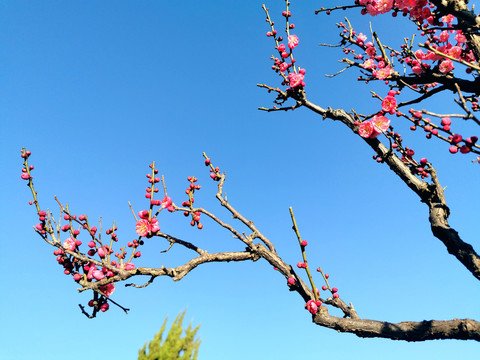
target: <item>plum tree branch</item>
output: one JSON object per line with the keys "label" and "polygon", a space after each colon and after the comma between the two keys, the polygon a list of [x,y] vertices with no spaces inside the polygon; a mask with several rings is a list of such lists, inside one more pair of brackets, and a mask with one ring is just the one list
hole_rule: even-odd
{"label": "plum tree branch", "polygon": [[341,318],[329,315],[326,308],[322,307],[319,312],[314,317],[313,321],[318,325],[336,330],[340,332],[348,332],[364,338],[386,338],[394,340],[417,341],[444,339],[475,340],[480,342],[480,323],[469,319],[455,319],[447,321],[441,321],[433,320],[417,322],[410,321],[394,323],[364,319],[357,319]]}
{"label": "plum tree branch", "polygon": [[221,174],[220,179],[218,183],[218,191],[216,197],[219,201],[221,205],[227,209],[232,215],[234,219],[235,218],[239,220],[249,228],[253,233],[255,238],[259,239],[273,252],[275,252],[275,248],[273,244],[267,237],[262,234],[254,224],[253,221],[247,219],[232,207],[229,203],[224,195],[223,190],[225,179],[225,174]]}
{"label": "plum tree branch", "polygon": [[[458,232],[451,228],[448,223],[449,209],[447,205],[442,186],[440,184],[435,169],[431,165],[430,170],[434,184],[430,184],[417,178],[399,157],[388,149],[377,139],[364,138],[364,140],[385,162],[396,175],[413,191],[420,197],[421,201],[427,204],[430,213],[429,220],[433,235],[443,242],[449,253],[453,255],[471,272],[473,276],[480,280],[480,257],[470,244],[466,243],[459,237]],[[304,92],[299,92],[296,96],[295,100],[300,102],[307,108],[320,115],[324,118],[328,118],[340,121],[354,132],[357,133],[354,116],[341,109],[333,109],[329,108],[325,109],[307,100]]]}

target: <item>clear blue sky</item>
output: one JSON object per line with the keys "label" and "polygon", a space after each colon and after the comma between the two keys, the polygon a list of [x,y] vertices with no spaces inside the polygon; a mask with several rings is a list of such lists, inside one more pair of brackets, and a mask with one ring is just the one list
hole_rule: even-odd
{"label": "clear blue sky", "polygon": [[[1,240],[0,359],[136,359],[137,350],[157,332],[167,314],[171,320],[182,310],[187,309],[186,319],[201,325],[200,360],[275,359],[447,359],[467,357],[479,350],[477,342],[439,341],[413,344],[343,335],[314,325],[299,295],[288,291],[285,281],[265,262],[200,266],[178,284],[162,277],[147,289],[117,288],[114,299],[132,310],[126,315],[116,307],[92,321],[84,317],[76,304],[87,302],[91,294],[78,294],[73,280],[62,273],[49,246],[31,230],[37,220],[34,209],[26,205],[31,196],[20,176],[20,150],[24,145],[33,152],[35,182],[42,207],[56,210],[55,194],[74,211],[118,224],[120,242],[127,242],[136,235],[127,200],[138,210],[145,208],[145,175],[149,162],[156,161],[166,178],[170,196],[179,204],[185,199],[186,176],[196,175],[203,186],[196,203],[233,222],[214,200],[215,188],[203,166],[203,150],[228,174],[225,188],[230,202],[261,229],[276,244],[279,255],[294,265],[301,259],[289,219],[288,207],[293,205],[302,236],[309,241],[309,262],[326,270],[345,301],[352,302],[361,317],[392,321],[464,318],[480,319],[480,285],[429,232],[427,208],[384,166],[371,161],[372,151],[340,124],[322,120],[305,109],[286,113],[261,113],[256,107],[271,105],[274,96],[256,87],[257,83],[279,84],[268,57],[274,52],[260,1],[16,1],[0,2],[0,98],[1,154]],[[354,108],[367,112],[377,109],[368,91],[375,88],[356,83],[354,71],[330,80],[322,75],[338,71],[341,51],[319,47],[320,42],[337,42],[335,22],[347,13],[315,17],[312,2],[294,1],[291,9],[300,41],[296,58],[306,70],[307,97],[322,106]],[[449,155],[445,144],[426,143],[422,133],[403,134],[409,145],[436,164],[452,212],[451,225],[478,250],[478,165],[472,165],[468,156]],[[211,251],[243,249],[230,235],[206,220],[203,231],[192,230],[181,214],[160,216],[161,229]],[[145,245],[139,266],[178,266],[188,253],[174,247],[167,255],[159,252],[167,247],[160,238]],[[391,32],[391,17],[373,19],[379,33]],[[368,18],[349,13],[362,32],[369,34]],[[279,22],[284,1],[272,0],[268,5]],[[401,18],[397,29],[407,29],[407,36],[416,30]],[[407,125],[394,123],[401,131]]]}

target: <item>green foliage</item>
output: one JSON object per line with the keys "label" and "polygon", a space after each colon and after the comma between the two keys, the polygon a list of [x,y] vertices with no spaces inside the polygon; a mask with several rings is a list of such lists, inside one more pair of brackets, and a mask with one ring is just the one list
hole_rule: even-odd
{"label": "green foliage", "polygon": [[184,312],[178,315],[172,325],[165,340],[162,342],[163,336],[168,318],[166,318],[160,330],[155,336],[153,340],[148,345],[148,355],[146,351],[147,342],[139,352],[138,360],[196,360],[198,355],[198,349],[201,342],[198,338],[194,340],[194,338],[200,326],[199,324],[193,331],[191,322],[185,330],[185,336],[181,337],[183,332],[182,324],[186,310]]}

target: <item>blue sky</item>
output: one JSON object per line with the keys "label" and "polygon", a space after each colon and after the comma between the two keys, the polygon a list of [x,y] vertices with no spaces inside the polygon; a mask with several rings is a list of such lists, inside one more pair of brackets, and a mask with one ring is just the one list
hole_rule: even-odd
{"label": "blue sky", "polygon": [[[200,359],[268,359],[301,357],[308,360],[334,356],[338,359],[364,358],[375,359],[452,359],[478,352],[478,343],[457,341],[437,341],[414,344],[375,339],[363,339],[314,326],[300,296],[289,292],[284,280],[265,261],[237,264],[212,264],[199,267],[178,283],[162,278],[146,289],[117,288],[114,299],[132,310],[126,315],[116,307],[92,321],[84,317],[76,304],[87,302],[91,294],[78,294],[76,285],[57,264],[51,248],[31,230],[37,221],[34,209],[26,205],[31,196],[20,176],[22,146],[31,149],[36,187],[42,207],[56,211],[55,195],[75,213],[85,213],[108,224],[116,220],[120,242],[134,238],[134,224],[127,201],[138,210],[145,208],[145,174],[151,161],[155,161],[166,178],[169,194],[177,204],[185,199],[186,176],[197,176],[202,187],[196,203],[233,222],[214,199],[215,188],[202,161],[204,150],[227,175],[225,189],[230,202],[276,244],[279,255],[293,265],[301,259],[287,209],[293,205],[302,236],[309,241],[309,262],[326,270],[345,301],[352,302],[361,317],[391,321],[466,318],[480,319],[478,283],[429,232],[427,208],[384,166],[374,163],[370,149],[340,124],[323,120],[304,109],[286,113],[263,113],[256,107],[272,105],[273,96],[256,87],[257,83],[279,84],[268,59],[274,51],[260,1],[81,1],[18,1],[0,2],[0,76],[1,176],[2,194],[0,227],[2,238],[0,317],[2,328],[0,359],[80,359],[89,358],[136,359],[137,350],[157,332],[167,314],[171,319],[187,308],[186,320],[200,325]],[[318,43],[338,41],[335,22],[343,20],[344,12],[329,17],[313,14],[320,4],[296,1],[291,9],[300,41],[296,57],[299,65],[306,68],[307,96],[318,105],[376,111],[369,90],[382,88],[357,83],[354,70],[332,80],[323,76],[338,71],[341,51],[319,47]],[[436,165],[452,212],[450,222],[467,242],[478,248],[478,165],[472,165],[468,156],[449,155],[446,145],[425,141],[423,134],[404,132],[405,142]],[[211,251],[243,250],[229,235],[206,220],[202,231],[191,229],[182,214],[161,214],[160,229]],[[168,246],[160,239],[145,244],[138,266],[178,266],[189,254],[175,247],[168,254],[159,253]],[[401,44],[391,30],[392,18],[366,18],[354,11],[346,14],[367,34],[369,20],[386,39]],[[284,1],[274,0],[267,4],[279,23]],[[428,105],[441,109],[456,106],[439,99]],[[399,23],[410,35],[416,29],[399,19]],[[407,129],[407,124],[394,123],[398,130]]]}

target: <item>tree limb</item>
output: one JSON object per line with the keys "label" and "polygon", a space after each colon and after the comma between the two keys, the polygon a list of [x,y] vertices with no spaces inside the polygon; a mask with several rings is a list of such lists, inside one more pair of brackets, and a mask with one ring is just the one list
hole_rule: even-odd
{"label": "tree limb", "polygon": [[[388,149],[377,139],[368,139],[363,139],[388,165],[393,172],[412,190],[420,197],[421,201],[427,204],[430,213],[429,220],[432,230],[433,235],[443,242],[449,253],[453,255],[471,272],[473,276],[480,280],[480,257],[475,251],[471,245],[462,241],[457,232],[449,226],[447,219],[449,215],[449,211],[443,191],[443,187],[439,183],[435,168],[431,167],[431,173],[434,184],[430,184],[417,178],[406,164],[402,162],[400,158]],[[356,128],[353,115],[349,114],[342,109],[324,109],[319,106],[312,103],[306,99],[304,94],[300,94],[296,100],[302,102],[304,106],[325,118],[329,118],[333,120],[338,120],[349,127],[352,131],[356,133]]]}

